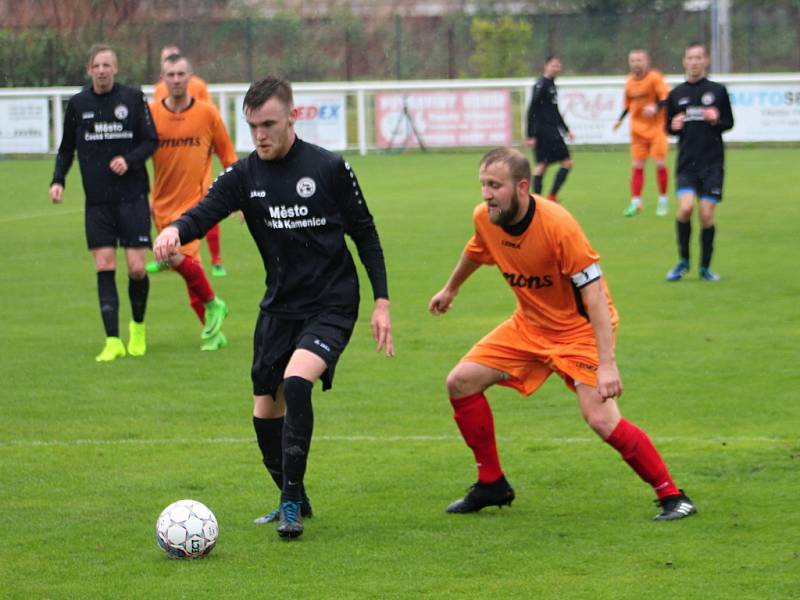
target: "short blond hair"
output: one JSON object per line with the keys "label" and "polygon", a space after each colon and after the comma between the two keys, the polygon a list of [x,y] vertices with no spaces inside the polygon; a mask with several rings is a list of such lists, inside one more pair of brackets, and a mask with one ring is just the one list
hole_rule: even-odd
{"label": "short blond hair", "polygon": [[91,66],[95,57],[100,53],[108,51],[112,53],[114,57],[115,61],[117,61],[117,56],[115,51],[110,45],[103,43],[96,43],[91,46],[88,52],[88,58],[87,65]]}

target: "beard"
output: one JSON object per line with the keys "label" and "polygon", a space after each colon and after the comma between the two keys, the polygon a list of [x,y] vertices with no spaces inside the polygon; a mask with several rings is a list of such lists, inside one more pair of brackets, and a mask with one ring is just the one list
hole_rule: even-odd
{"label": "beard", "polygon": [[519,210],[519,201],[515,194],[510,198],[510,203],[507,209],[494,213],[490,211],[489,216],[490,222],[495,225],[502,227],[511,225]]}

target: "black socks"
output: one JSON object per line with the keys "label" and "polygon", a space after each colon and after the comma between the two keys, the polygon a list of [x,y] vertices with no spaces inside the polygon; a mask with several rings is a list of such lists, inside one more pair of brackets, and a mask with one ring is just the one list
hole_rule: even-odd
{"label": "black socks", "polygon": [[283,488],[281,496],[282,501],[290,500],[301,501],[303,497],[303,483],[313,429],[313,411],[311,401],[311,395],[313,383],[301,377],[293,376],[283,380],[283,391],[286,404],[286,414],[283,427]]}
{"label": "black socks", "polygon": [[97,277],[98,293],[101,315],[107,337],[119,337],[119,325],[118,321],[119,301],[115,280],[115,270],[108,271],[97,271]]}
{"label": "black socks", "polygon": [[128,292],[131,305],[132,315],[133,322],[142,323],[144,320],[149,288],[149,279],[146,274],[142,279],[129,278]]}

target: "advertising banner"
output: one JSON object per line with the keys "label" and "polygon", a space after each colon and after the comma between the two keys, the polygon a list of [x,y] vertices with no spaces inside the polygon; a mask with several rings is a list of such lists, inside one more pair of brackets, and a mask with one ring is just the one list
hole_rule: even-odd
{"label": "advertising banner", "polygon": [[[800,85],[789,83],[755,83],[731,83],[727,85],[734,116],[735,127],[723,136],[726,141],[758,142],[763,141],[800,141]],[[617,132],[613,132],[613,124],[623,109],[623,87],[590,87],[572,86],[559,88],[559,106],[566,122],[575,136],[574,144],[608,144],[629,142],[629,117],[625,120]]]}
{"label": "advertising banner", "polygon": [[47,153],[49,148],[49,111],[47,98],[11,98],[9,99],[0,99],[0,153]]}
{"label": "advertising banner", "polygon": [[600,144],[629,143],[629,121],[627,117],[616,133],[613,129],[614,123],[623,110],[623,87],[586,87],[564,87],[559,89],[558,95],[561,114],[575,137],[574,144]]}
{"label": "advertising banner", "polygon": [[[294,95],[295,106],[298,110],[298,118],[295,124],[295,131],[301,139],[327,149],[336,151],[347,149],[346,102],[344,93],[327,93],[305,94],[299,93]],[[240,152],[249,152],[254,149],[249,128],[241,109],[244,96],[240,95],[235,98],[237,115],[235,137],[235,149]]]}
{"label": "advertising banner", "polygon": [[422,145],[426,147],[456,147],[509,145],[512,141],[511,114],[511,99],[509,90],[478,90],[474,91],[441,91],[398,93],[392,92],[375,94],[376,147],[386,148]]}
{"label": "advertising banner", "polygon": [[735,124],[733,129],[724,135],[725,141],[800,141],[800,84],[746,83],[735,83],[727,86],[733,111]]}

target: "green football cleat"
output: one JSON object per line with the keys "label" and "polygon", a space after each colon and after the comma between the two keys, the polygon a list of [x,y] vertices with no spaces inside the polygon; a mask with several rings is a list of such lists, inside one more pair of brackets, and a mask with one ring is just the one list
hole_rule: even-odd
{"label": "green football cleat", "polygon": [[100,354],[95,357],[96,362],[108,362],[116,360],[118,358],[125,357],[126,353],[124,345],[119,337],[107,337],[103,349]]}
{"label": "green football cleat", "polygon": [[201,347],[201,351],[214,351],[225,348],[228,344],[227,339],[223,333],[219,332],[218,334],[209,339],[205,340]]}
{"label": "green football cleat", "polygon": [[144,356],[146,349],[145,324],[132,321],[129,324],[129,331],[128,354],[132,356]]}
{"label": "green football cleat", "polygon": [[225,302],[220,297],[216,297],[205,305],[205,326],[201,335],[202,339],[207,340],[212,338],[217,335],[220,331],[224,320],[228,314],[229,310]]}
{"label": "green football cleat", "polygon": [[163,261],[159,262],[151,261],[147,263],[145,268],[148,273],[154,274],[168,269],[169,265],[168,261]]}
{"label": "green football cleat", "polygon": [[666,216],[668,212],[668,206],[666,202],[659,202],[656,209],[656,215],[660,217],[662,216]]}
{"label": "green football cleat", "polygon": [[218,277],[222,277],[227,275],[227,271],[222,264],[213,264],[211,271],[213,276]]}
{"label": "green football cleat", "polygon": [[626,217],[632,217],[638,215],[642,210],[642,205],[631,202],[628,208],[624,211],[623,216]]}

